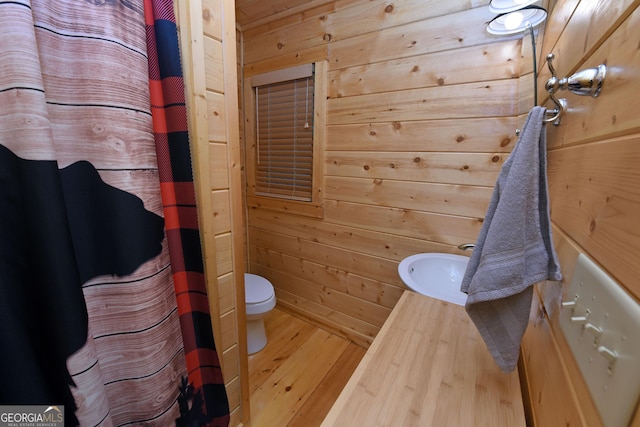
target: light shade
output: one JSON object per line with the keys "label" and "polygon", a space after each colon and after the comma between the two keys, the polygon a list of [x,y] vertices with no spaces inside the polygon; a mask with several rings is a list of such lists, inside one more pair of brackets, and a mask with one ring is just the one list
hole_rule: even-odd
{"label": "light shade", "polygon": [[494,13],[500,14],[507,13],[520,9],[533,4],[539,0],[491,0],[489,7],[490,11]]}
{"label": "light shade", "polygon": [[487,30],[490,34],[499,35],[506,35],[515,34],[524,31],[528,26],[535,27],[541,24],[547,18],[547,13],[544,8],[536,6],[527,6],[511,12],[502,13],[489,22],[487,26]]}

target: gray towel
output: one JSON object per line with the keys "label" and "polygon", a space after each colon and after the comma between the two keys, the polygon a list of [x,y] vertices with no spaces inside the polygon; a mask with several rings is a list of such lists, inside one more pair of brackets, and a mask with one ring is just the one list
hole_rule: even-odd
{"label": "gray towel", "polygon": [[469,295],[465,308],[481,335],[498,366],[505,372],[513,371],[517,364],[521,340],[528,323],[534,284],[547,280],[562,280],[556,253],[552,244],[546,174],[546,157],[545,108],[535,106],[529,113],[517,144],[502,167],[479,235],[460,289]]}

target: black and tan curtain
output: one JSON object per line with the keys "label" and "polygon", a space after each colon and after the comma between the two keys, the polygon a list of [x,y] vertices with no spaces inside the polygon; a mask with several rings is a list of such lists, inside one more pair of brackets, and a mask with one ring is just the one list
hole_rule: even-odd
{"label": "black and tan curtain", "polygon": [[0,404],[64,405],[67,425],[100,426],[123,425],[227,425],[229,420],[227,399],[211,328],[204,279],[191,170],[183,88],[172,2],[165,0],[0,0],[0,211]]}

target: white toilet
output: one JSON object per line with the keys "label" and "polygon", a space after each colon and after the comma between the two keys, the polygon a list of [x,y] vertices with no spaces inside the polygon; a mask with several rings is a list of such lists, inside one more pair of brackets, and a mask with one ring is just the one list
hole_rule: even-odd
{"label": "white toilet", "polygon": [[247,336],[248,354],[252,354],[258,352],[266,345],[267,341],[263,318],[270,311],[275,307],[276,303],[274,288],[272,284],[265,278],[254,274],[244,273],[247,328]]}

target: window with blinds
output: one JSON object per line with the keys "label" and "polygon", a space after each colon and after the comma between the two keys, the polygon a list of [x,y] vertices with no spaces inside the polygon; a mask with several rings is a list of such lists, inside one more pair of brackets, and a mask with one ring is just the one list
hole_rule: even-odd
{"label": "window with blinds", "polygon": [[270,81],[279,79],[271,77],[264,79],[267,83],[255,85],[256,128],[255,195],[280,198],[299,201],[312,201],[313,150],[314,82],[313,68],[309,65],[285,76],[294,78],[283,81]]}

